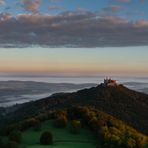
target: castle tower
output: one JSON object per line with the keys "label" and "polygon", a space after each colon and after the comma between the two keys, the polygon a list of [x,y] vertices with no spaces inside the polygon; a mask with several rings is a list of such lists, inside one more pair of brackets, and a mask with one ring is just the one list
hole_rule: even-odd
{"label": "castle tower", "polygon": [[104,86],[117,86],[118,85],[116,80],[114,80],[108,77],[107,76],[104,80]]}

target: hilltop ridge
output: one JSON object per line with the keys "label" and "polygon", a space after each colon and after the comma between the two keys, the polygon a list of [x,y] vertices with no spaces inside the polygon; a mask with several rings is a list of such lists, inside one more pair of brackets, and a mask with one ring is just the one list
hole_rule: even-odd
{"label": "hilltop ridge", "polygon": [[9,119],[13,117],[14,120],[23,118],[37,114],[42,112],[46,112],[47,110],[51,110],[69,107],[74,105],[79,106],[77,105],[86,106],[93,106],[107,113],[112,115],[125,122],[129,125],[146,134],[148,134],[148,95],[138,92],[129,89],[121,84],[119,84],[115,86],[105,86],[101,84],[98,85],[98,86],[90,88],[80,90],[76,92],[72,93],[66,93],[56,94],[50,97],[44,98],[40,100],[20,105],[19,104],[13,113],[11,113],[7,114],[7,120],[9,117]]}

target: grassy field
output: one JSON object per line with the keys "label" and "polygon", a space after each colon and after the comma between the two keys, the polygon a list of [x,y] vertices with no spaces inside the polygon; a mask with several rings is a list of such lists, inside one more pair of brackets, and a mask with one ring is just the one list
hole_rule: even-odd
{"label": "grassy field", "polygon": [[[52,120],[44,122],[43,121],[41,131],[37,132],[32,129],[30,129],[24,132],[23,135],[23,145],[27,147],[28,148],[47,148],[45,147],[52,148],[95,148],[96,146],[96,138],[93,134],[92,132],[87,129],[82,128],[80,134],[71,134],[70,131],[69,127],[63,129],[55,128],[53,126]],[[43,146],[39,144],[39,141],[41,133],[45,131],[50,131],[53,135],[54,140],[54,144],[51,146]]]}

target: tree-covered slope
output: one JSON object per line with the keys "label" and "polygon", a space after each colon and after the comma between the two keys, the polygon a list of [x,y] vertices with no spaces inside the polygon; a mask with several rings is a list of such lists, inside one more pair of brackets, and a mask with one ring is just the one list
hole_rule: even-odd
{"label": "tree-covered slope", "polygon": [[55,109],[64,108],[75,105],[88,106],[94,106],[122,120],[128,124],[141,131],[144,133],[148,134],[148,95],[131,90],[121,85],[114,87],[105,87],[101,85],[96,86],[98,87],[93,87],[89,89],[80,90],[80,91],[74,93],[70,93],[56,94],[50,97],[45,98],[40,100],[13,107],[13,112],[11,112],[12,108],[10,109],[6,109],[10,111],[8,112],[4,118],[5,123],[9,123],[8,121],[12,122],[13,119],[15,121],[20,119],[21,120],[29,116],[32,116],[42,112],[44,113],[48,110],[51,110],[50,111]]}
{"label": "tree-covered slope", "polygon": [[[67,147],[72,148],[77,145],[77,147],[100,148],[148,148],[148,137],[129,126],[122,121],[117,119],[112,116],[93,107],[83,106],[75,106],[62,109],[58,109],[52,112],[40,113],[35,116],[28,118],[9,126],[5,129],[3,131],[2,137],[0,137],[0,148],[9,148],[9,146],[13,148],[21,148],[40,147],[44,148],[48,146],[49,148],[52,147],[56,148],[61,147],[65,148]],[[47,135],[43,138],[42,140],[43,135]]]}

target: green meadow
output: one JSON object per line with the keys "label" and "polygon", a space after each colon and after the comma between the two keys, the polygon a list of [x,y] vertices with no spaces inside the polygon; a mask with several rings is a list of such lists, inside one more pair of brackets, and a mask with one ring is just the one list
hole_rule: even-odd
{"label": "green meadow", "polygon": [[[42,123],[41,129],[40,131],[36,131],[32,128],[23,132],[23,138],[22,145],[27,148],[63,148],[95,148],[96,146],[96,140],[97,142],[95,135],[91,131],[86,128],[82,128],[80,134],[73,134],[70,132],[70,128],[69,125],[65,128],[55,128],[53,125],[53,121],[51,120],[49,120]],[[54,144],[46,146],[40,145],[40,135],[45,131],[50,131],[53,135]]]}

